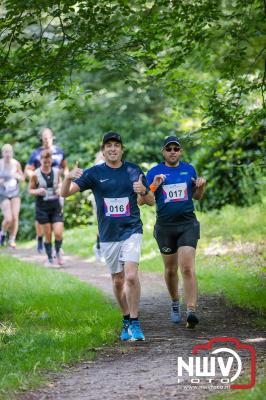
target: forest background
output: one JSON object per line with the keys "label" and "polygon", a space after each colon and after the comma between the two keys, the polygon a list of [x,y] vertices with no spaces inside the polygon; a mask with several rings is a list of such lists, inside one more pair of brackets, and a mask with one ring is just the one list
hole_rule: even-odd
{"label": "forest background", "polygon": [[[0,11],[0,94],[1,98],[0,129],[1,144],[10,143],[14,146],[15,156],[24,167],[32,150],[40,145],[39,131],[46,125],[54,131],[57,143],[66,153],[70,168],[77,159],[84,168],[92,165],[104,131],[115,130],[122,135],[125,145],[125,159],[142,165],[145,171],[153,164],[161,161],[161,149],[163,138],[168,135],[178,135],[184,148],[184,160],[192,163],[208,183],[205,197],[199,206],[202,211],[221,208],[227,204],[248,206],[261,201],[265,192],[265,182],[266,113],[265,100],[266,65],[266,0],[254,0],[144,1],[140,0],[92,1],[64,1],[32,0],[27,2],[8,0],[3,2]],[[90,223],[91,207],[86,194],[66,201],[65,213],[66,227]],[[34,233],[32,228],[34,211],[34,205],[24,184],[20,231],[20,238],[30,238]]]}

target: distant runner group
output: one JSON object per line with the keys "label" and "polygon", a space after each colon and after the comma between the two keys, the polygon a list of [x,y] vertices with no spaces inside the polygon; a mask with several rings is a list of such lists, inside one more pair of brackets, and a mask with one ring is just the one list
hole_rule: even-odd
{"label": "distant runner group", "polygon": [[[25,170],[25,175],[30,178],[29,192],[36,197],[36,217],[37,250],[42,253],[44,247],[47,257],[47,265],[52,267],[55,262],[59,265],[63,264],[62,250],[63,230],[63,198],[90,189],[94,196],[94,209],[97,214],[99,232],[94,250],[99,260],[104,258],[111,274],[114,294],[123,314],[122,329],[120,336],[121,341],[143,341],[145,337],[139,320],[140,284],[138,269],[140,259],[143,230],[139,207],[145,204],[149,206],[156,204],[157,215],[154,233],[163,261],[165,270],[164,275],[167,288],[171,298],[170,313],[171,321],[177,324],[181,322],[182,316],[178,283],[178,267],[183,277],[184,296],[187,309],[186,314],[186,327],[193,328],[198,324],[199,319],[196,313],[197,297],[197,285],[195,273],[195,256],[198,239],[200,238],[200,227],[194,212],[193,199],[202,199],[206,183],[204,178],[198,177],[193,165],[180,161],[182,150],[178,137],[170,136],[165,139],[162,145],[162,154],[164,161],[149,170],[146,177],[140,167],[122,159],[124,149],[122,139],[118,133],[111,131],[104,135],[98,159],[93,167],[83,170],[77,165],[69,172],[64,153],[61,149],[53,145],[53,132],[46,127],[41,133],[42,147],[32,153]],[[0,237],[0,244],[4,245],[9,230],[9,245],[15,248],[15,240],[18,227],[18,219],[20,203],[18,182],[25,179],[20,164],[13,157],[12,147],[4,144],[0,164],[0,202],[3,215]],[[54,236],[54,254],[52,243],[52,232]]]}

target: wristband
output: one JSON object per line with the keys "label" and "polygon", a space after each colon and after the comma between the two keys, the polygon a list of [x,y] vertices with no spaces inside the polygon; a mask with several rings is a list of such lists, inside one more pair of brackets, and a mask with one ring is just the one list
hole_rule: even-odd
{"label": "wristband", "polygon": [[152,183],[152,185],[151,183],[149,187],[152,192],[155,192],[157,190],[158,186]]}

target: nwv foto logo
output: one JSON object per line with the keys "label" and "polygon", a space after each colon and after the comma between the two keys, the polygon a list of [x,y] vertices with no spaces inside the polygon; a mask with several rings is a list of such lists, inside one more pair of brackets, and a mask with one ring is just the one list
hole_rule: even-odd
{"label": "nwv foto logo", "polygon": [[[232,389],[247,389],[251,388],[255,385],[256,365],[256,355],[253,346],[244,344],[235,338],[213,338],[206,344],[195,345],[192,351],[194,356],[188,358],[188,360],[184,360],[183,357],[178,357],[177,363],[178,375],[178,383],[180,383],[180,378],[187,374],[191,378],[189,383],[196,384],[202,384],[202,378],[205,378],[204,383],[211,383],[219,379],[222,384],[226,384]],[[248,358],[245,354],[245,363],[250,359],[250,368],[245,368],[250,374],[250,382],[247,384],[237,384],[237,381],[243,370],[243,363],[241,358],[245,352],[248,352]],[[218,347],[210,352],[214,345],[216,346],[222,343],[222,347]],[[225,342],[234,347],[233,349],[229,347],[224,346]],[[204,351],[208,355],[198,355],[200,351]],[[231,383],[235,381],[235,385]]]}

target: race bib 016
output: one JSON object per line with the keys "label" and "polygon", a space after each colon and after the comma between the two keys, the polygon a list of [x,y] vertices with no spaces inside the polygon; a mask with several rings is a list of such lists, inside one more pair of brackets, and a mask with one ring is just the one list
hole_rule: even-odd
{"label": "race bib 016", "polygon": [[165,203],[172,202],[184,201],[188,200],[187,184],[188,183],[185,182],[181,183],[177,183],[173,184],[163,185],[163,191],[164,201]]}
{"label": "race bib 016", "polygon": [[114,217],[125,217],[130,216],[130,208],[129,199],[128,197],[125,197],[121,198],[104,198],[104,210],[105,216]]}

